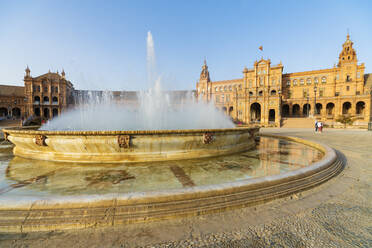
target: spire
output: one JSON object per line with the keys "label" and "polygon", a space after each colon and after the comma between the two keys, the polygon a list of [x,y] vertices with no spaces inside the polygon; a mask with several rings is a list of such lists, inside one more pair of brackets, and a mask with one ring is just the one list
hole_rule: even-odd
{"label": "spire", "polygon": [[347,40],[351,39],[350,38],[349,31],[349,27],[347,30]]}
{"label": "spire", "polygon": [[65,79],[65,72],[63,68],[61,74],[63,79]]}
{"label": "spire", "polygon": [[26,74],[25,77],[30,77],[30,70],[28,64],[25,70]]}
{"label": "spire", "polygon": [[202,70],[200,76],[200,80],[207,80],[209,82],[210,80],[208,68],[206,61],[206,59],[204,59],[204,65],[202,66]]}

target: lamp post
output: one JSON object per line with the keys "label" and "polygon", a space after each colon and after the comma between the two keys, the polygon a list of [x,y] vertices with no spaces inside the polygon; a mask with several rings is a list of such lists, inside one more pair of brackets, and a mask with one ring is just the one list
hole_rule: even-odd
{"label": "lamp post", "polygon": [[310,114],[309,111],[309,96],[307,96],[307,106],[306,104],[307,112],[307,116],[308,118]]}
{"label": "lamp post", "polygon": [[316,98],[317,86],[315,86],[314,89],[314,117],[316,113]]}
{"label": "lamp post", "polygon": [[[368,130],[371,131],[372,131],[372,116],[370,116],[370,119],[368,125]],[[372,102],[372,87],[370,90],[370,96]]]}
{"label": "lamp post", "polygon": [[281,127],[281,114],[282,102],[282,98],[281,93],[282,93],[281,89],[278,90],[279,98],[279,106],[278,113],[279,127]]}

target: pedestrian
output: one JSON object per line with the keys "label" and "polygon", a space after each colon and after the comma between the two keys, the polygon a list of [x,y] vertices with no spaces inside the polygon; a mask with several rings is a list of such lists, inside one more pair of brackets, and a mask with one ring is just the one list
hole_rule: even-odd
{"label": "pedestrian", "polygon": [[317,124],[318,129],[321,134],[322,132],[322,122],[319,121]]}
{"label": "pedestrian", "polygon": [[318,121],[316,119],[315,124],[315,132],[319,131],[318,130]]}

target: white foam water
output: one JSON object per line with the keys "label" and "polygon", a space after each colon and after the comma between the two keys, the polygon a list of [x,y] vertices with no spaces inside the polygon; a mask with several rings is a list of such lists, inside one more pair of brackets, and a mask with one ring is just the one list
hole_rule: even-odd
{"label": "white foam water", "polygon": [[134,104],[125,104],[120,97],[114,97],[112,92],[108,91],[102,92],[95,92],[93,91],[77,96],[75,100],[76,106],[74,109],[67,111],[43,125],[39,130],[66,130],[77,131],[132,130],[164,130],[193,129],[210,129],[231,128],[235,126],[230,119],[215,107],[213,103],[206,103],[195,98],[191,91],[187,94],[182,94],[175,92],[167,92],[162,89],[161,84],[161,80],[156,73],[156,65],[154,44],[151,32],[147,33],[147,61],[148,79],[153,86],[148,91],[141,91],[137,93],[137,98]]}

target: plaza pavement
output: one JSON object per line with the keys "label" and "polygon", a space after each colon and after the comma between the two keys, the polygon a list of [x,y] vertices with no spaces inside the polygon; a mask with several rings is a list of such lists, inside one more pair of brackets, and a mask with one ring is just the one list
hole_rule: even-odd
{"label": "plaza pavement", "polygon": [[179,219],[106,228],[93,228],[82,230],[59,231],[38,233],[10,234],[0,234],[0,247],[173,247],[372,247],[372,132],[364,130],[327,129],[322,133],[316,133],[311,129],[262,129],[261,132],[300,137],[329,145],[344,154],[347,160],[346,168],[338,176],[323,184],[313,189],[261,205],[228,211],[222,213]]}

